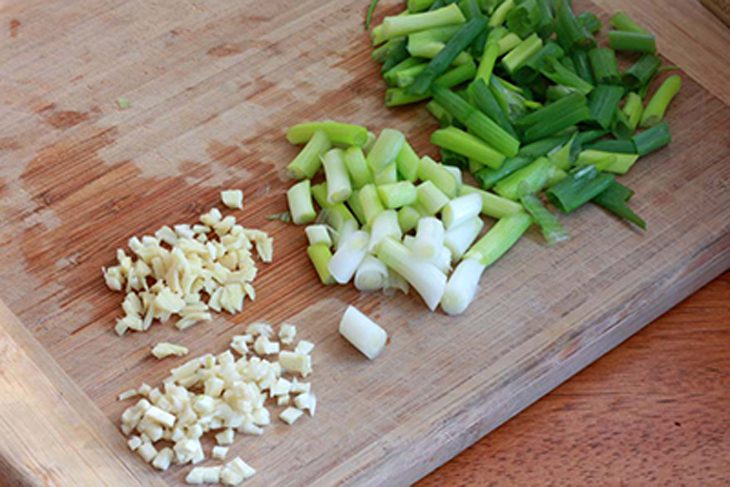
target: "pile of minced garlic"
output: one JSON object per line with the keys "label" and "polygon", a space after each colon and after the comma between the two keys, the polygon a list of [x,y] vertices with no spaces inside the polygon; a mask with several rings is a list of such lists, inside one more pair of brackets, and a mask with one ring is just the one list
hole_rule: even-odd
{"label": "pile of minced garlic", "polygon": [[[159,389],[145,385],[120,393],[119,400],[125,400],[142,396],[135,404],[124,411],[121,418],[121,429],[128,438],[129,447],[155,468],[164,471],[172,464],[198,464],[208,458],[199,439],[206,433],[213,432],[216,443],[209,455],[216,460],[224,460],[237,432],[249,435],[261,435],[271,420],[267,402],[284,408],[277,416],[290,426],[306,412],[313,417],[317,402],[309,382],[299,382],[300,378],[308,376],[312,370],[311,353],[315,344],[301,339],[295,346],[296,326],[289,324],[282,324],[276,337],[271,324],[255,323],[248,326],[245,334],[232,337],[230,347],[238,357],[229,349],[218,355],[207,354],[191,360],[172,370]],[[193,484],[209,483],[238,484],[255,474],[255,469],[237,457],[230,462],[215,466],[195,466],[186,477],[186,482]],[[161,441],[174,444],[159,449],[154,444]]]}
{"label": "pile of minced garlic", "polygon": [[[178,316],[177,329],[185,329],[201,321],[211,321],[211,311],[235,313],[243,310],[244,298],[255,299],[255,291],[252,283],[258,272],[252,253],[253,248],[264,263],[272,262],[273,239],[261,230],[243,228],[232,214],[224,217],[218,209],[214,208],[201,216],[197,224],[183,224],[161,227],[153,236],[133,237],[128,242],[131,257],[122,249],[117,250],[117,265],[102,269],[106,285],[112,290],[126,293],[122,306],[125,316],[117,320],[115,330],[121,336],[128,330],[147,331],[155,319],[165,322],[174,316]],[[242,208],[244,195],[238,190],[227,190],[221,196],[224,204],[231,208]]]}

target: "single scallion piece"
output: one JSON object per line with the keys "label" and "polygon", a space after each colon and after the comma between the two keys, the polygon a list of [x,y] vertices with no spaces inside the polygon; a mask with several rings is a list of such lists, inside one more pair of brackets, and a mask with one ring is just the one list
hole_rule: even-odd
{"label": "single scallion piece", "polygon": [[654,36],[650,34],[621,31],[610,31],[608,34],[609,46],[613,49],[619,51],[623,51],[647,53],[656,53],[656,41]]}
{"label": "single scallion piece", "polygon": [[594,13],[589,11],[585,11],[578,15],[577,18],[581,25],[586,29],[592,34],[596,34],[600,31],[602,27],[602,23]]}
{"label": "single scallion piece", "polygon": [[633,136],[632,140],[636,148],[636,152],[641,156],[645,156],[662,148],[670,143],[672,139],[668,124],[665,121]]}
{"label": "single scallion piece", "polygon": [[643,106],[641,97],[637,94],[632,92],[627,95],[624,106],[617,114],[616,120],[613,129],[614,134],[618,137],[624,139],[628,139],[634,134],[643,113]]}
{"label": "single scallion piece", "polygon": [[419,157],[407,141],[405,141],[403,146],[396,158],[396,162],[397,170],[401,178],[407,181],[414,182],[417,178],[418,170],[420,163],[420,159]]}
{"label": "single scallion piece", "polygon": [[405,137],[401,132],[391,129],[383,129],[376,140],[366,159],[371,172],[376,175],[387,166],[394,163],[405,142]]}
{"label": "single scallion piece", "polygon": [[584,80],[592,85],[595,85],[595,81],[589,59],[587,50],[578,49],[573,51],[571,54],[571,58],[575,67],[576,74],[580,76]]}
{"label": "single scallion piece", "polygon": [[361,190],[354,190],[351,195],[347,200],[347,204],[356,218],[358,222],[362,225],[367,225],[367,219],[363,209],[359,194]]}
{"label": "single scallion piece", "polygon": [[385,184],[389,184],[394,183],[398,181],[398,177],[397,168],[395,163],[391,163],[381,170],[381,171],[374,175],[373,180],[376,186]]}
{"label": "single scallion piece", "polygon": [[624,86],[629,90],[636,90],[641,88],[651,80],[661,65],[661,61],[655,54],[643,54],[639,60],[624,72],[622,78]]}
{"label": "single scallion piece", "polygon": [[361,231],[354,231],[344,239],[340,244],[329,262],[328,267],[329,272],[337,283],[341,284],[345,284],[349,282],[360,264],[367,254],[367,250],[370,238],[367,232]]}
{"label": "single scallion piece", "polygon": [[533,142],[556,134],[576,124],[590,119],[591,114],[585,97],[582,94],[576,93],[567,96],[519,120],[517,123],[527,127],[524,131],[524,135],[523,140],[527,142]]}
{"label": "single scallion piece", "polygon": [[501,196],[516,201],[520,199],[524,194],[539,192],[547,186],[547,184],[565,172],[556,167],[546,157],[542,157],[501,180],[494,187],[494,191]]}
{"label": "single scallion piece", "polygon": [[289,208],[293,223],[298,225],[301,224],[311,223],[316,218],[316,213],[313,206],[311,194],[311,184],[309,180],[305,179],[292,186],[287,192],[287,197]]}
{"label": "single scallion piece", "polygon": [[436,145],[475,160],[483,164],[493,168],[499,168],[505,159],[505,156],[497,151],[475,136],[454,127],[449,127],[437,130],[431,134],[431,142]]}
{"label": "single scallion piece", "polygon": [[415,185],[408,181],[401,181],[399,182],[378,186],[377,189],[380,199],[386,208],[393,209],[397,209],[414,203],[417,198],[417,193]]}
{"label": "single scallion piece", "polygon": [[520,199],[522,205],[525,209],[532,217],[534,221],[540,228],[547,244],[550,246],[569,239],[569,235],[566,229],[560,222],[557,217],[546,208],[538,197],[533,194],[525,194]]}
{"label": "single scallion piece", "polygon": [[309,122],[298,124],[287,129],[287,138],[290,143],[295,144],[299,144],[307,142],[313,137],[316,132],[322,131],[333,144],[362,146],[368,141],[368,133],[367,129],[361,126],[333,121],[322,121],[318,122]]}
{"label": "single scallion piece", "polygon": [[417,202],[426,214],[433,215],[437,213],[449,202],[449,198],[442,192],[430,181],[425,181],[417,186]]}
{"label": "single scallion piece", "polygon": [[490,90],[512,123],[524,116],[528,110],[525,98],[520,94],[508,88],[506,83],[500,78],[494,75],[490,78]]}
{"label": "single scallion piece", "polygon": [[438,255],[442,248],[444,243],[445,230],[442,221],[434,217],[424,217],[418,221],[415,238],[411,247],[415,256],[422,259],[430,259]]}
{"label": "single scallion piece", "polygon": [[451,199],[457,195],[460,184],[454,176],[446,167],[436,162],[428,156],[424,156],[420,161],[418,171],[418,179],[425,181],[430,181],[442,192]]}
{"label": "single scallion piece", "polygon": [[680,90],[682,85],[682,78],[678,75],[672,75],[665,80],[648,103],[642,115],[640,126],[643,128],[653,127],[661,122],[670,103]]}
{"label": "single scallion piece", "polygon": [[613,175],[602,173],[597,170],[594,166],[586,166],[569,175],[563,181],[548,189],[547,194],[548,198],[557,208],[566,213],[569,213],[581,207],[606,189],[615,179]]}
{"label": "single scallion piece", "polygon": [[491,189],[495,184],[509,175],[530,164],[534,159],[533,157],[529,157],[519,155],[515,157],[506,159],[504,163],[497,169],[487,168],[483,168],[474,173],[475,177],[481,184],[484,189]]}
{"label": "single scallion piece", "polygon": [[470,258],[461,261],[449,278],[440,304],[444,312],[450,315],[457,315],[462,314],[473,300],[476,294],[481,276],[486,268],[478,259]]}
{"label": "single scallion piece", "polygon": [[491,29],[502,25],[506,20],[509,13],[515,6],[515,0],[504,0],[494,11],[489,20],[488,25]]}
{"label": "single scallion piece", "polygon": [[379,197],[375,184],[369,184],[362,187],[359,191],[358,197],[366,223],[370,225],[374,220],[384,209]]}
{"label": "single scallion piece", "polygon": [[324,169],[327,186],[327,201],[331,204],[340,203],[348,199],[352,192],[352,188],[344,160],[345,152],[341,149],[335,148],[327,152],[322,158],[322,162]]}
{"label": "single scallion piece", "polygon": [[553,60],[562,58],[565,54],[562,48],[556,42],[547,41],[539,51],[531,56],[512,74],[512,78],[518,82],[526,84],[534,82],[539,75],[539,71],[543,69],[546,64]]}
{"label": "single scallion piece", "polygon": [[583,149],[590,150],[594,150],[626,154],[636,154],[636,149],[634,143],[630,140],[616,140],[608,139],[606,140],[600,140],[590,144],[584,145]]}
{"label": "single scallion piece", "polygon": [[370,241],[367,249],[372,252],[382,240],[389,237],[398,240],[403,236],[398,222],[397,211],[390,209],[381,212],[374,220],[371,226],[370,235]]}
{"label": "single scallion piece", "polygon": [[327,209],[333,207],[334,205],[328,201],[327,197],[328,191],[326,182],[322,182],[322,183],[311,185],[310,191],[314,200],[319,206],[322,209]]}
{"label": "single scallion piece", "polygon": [[[426,40],[419,42],[409,41],[408,48],[408,53],[412,56],[424,59],[421,66],[410,68],[407,73],[402,71],[398,75],[399,79],[402,84],[407,82],[407,76],[415,80],[426,68],[431,60],[437,57],[446,47],[446,43],[432,40]],[[473,62],[473,58],[468,52],[460,52],[449,65],[456,66],[466,64]],[[408,85],[412,84],[412,80],[409,84]]]}
{"label": "single scallion piece", "polygon": [[578,19],[573,12],[570,0],[557,0],[555,11],[555,31],[557,35],[557,40],[565,50],[569,52],[573,50],[574,46],[585,49],[595,46],[595,39],[591,34]]}
{"label": "single scallion piece", "polygon": [[544,64],[540,72],[547,78],[559,85],[571,88],[576,92],[587,95],[593,91],[594,87],[592,84],[586,81],[579,75],[571,71],[555,58],[549,58]]}
{"label": "single scallion piece", "polygon": [[475,241],[484,226],[484,221],[478,217],[474,217],[445,232],[444,239],[444,246],[450,250],[452,261],[458,261]]}
{"label": "single scallion piece", "polygon": [[309,139],[304,147],[295,158],[287,167],[289,175],[296,179],[310,179],[315,175],[321,166],[321,156],[332,147],[330,140],[325,132],[321,131],[315,131]]}
{"label": "single scallion piece", "polygon": [[633,223],[642,229],[646,230],[646,222],[642,219],[626,204],[633,194],[633,191],[615,181],[593,199],[593,202],[619,217],[625,220]]}
{"label": "single scallion piece", "polygon": [[344,156],[344,163],[348,173],[354,189],[359,189],[365,185],[373,182],[373,177],[362,149],[356,146],[352,146],[345,151]]}
{"label": "single scallion piece", "polygon": [[576,133],[561,147],[549,152],[547,156],[551,163],[556,167],[564,171],[569,169],[572,163],[572,149],[578,134]]}
{"label": "single scallion piece", "polygon": [[476,194],[466,194],[451,200],[442,210],[441,214],[444,227],[449,230],[479,215],[482,210],[482,199],[480,195]]}
{"label": "single scallion piece", "polygon": [[489,40],[485,45],[477,71],[476,80],[481,80],[488,84],[499,54],[499,46],[498,41],[493,41]]}
{"label": "single scallion piece", "polygon": [[427,10],[434,4],[435,0],[407,0],[407,8],[409,12],[413,13],[417,13],[422,12]]}
{"label": "single scallion piece", "polygon": [[532,223],[532,219],[526,212],[520,212],[505,217],[498,220],[496,224],[478,241],[473,246],[465,255],[465,259],[474,259],[480,262],[484,266],[490,266],[505,254],[519,239],[527,230]]}
{"label": "single scallion piece", "polygon": [[623,11],[619,11],[613,15],[610,19],[610,25],[614,28],[620,31],[623,31],[639,33],[649,33],[637,24]]}
{"label": "single scallion piece", "polygon": [[320,280],[325,285],[331,285],[335,283],[335,281],[329,270],[329,264],[332,258],[332,254],[330,249],[327,245],[319,243],[320,244],[311,245],[307,247],[307,253]]}
{"label": "single scallion piece", "polygon": [[388,42],[393,42],[388,51],[381,68],[381,72],[386,72],[393,68],[409,57],[409,55],[405,39],[399,38]]}
{"label": "single scallion piece", "polygon": [[524,64],[526,63],[529,58],[539,52],[543,45],[542,39],[536,34],[532,34],[513,49],[502,59],[502,63],[509,73],[513,73]]}
{"label": "single scallion piece", "polygon": [[600,171],[609,172],[619,174],[625,174],[636,162],[639,158],[639,155],[634,153],[623,153],[602,151],[593,149],[588,149],[580,153],[576,162],[576,166],[582,166],[593,165]]}
{"label": "single scallion piece", "polygon": [[310,225],[305,228],[305,232],[310,246],[320,244],[324,244],[328,247],[331,247],[333,243],[327,225],[319,223]]}
{"label": "single scallion piece", "polygon": [[[434,81],[434,86],[439,86],[449,88],[473,79],[476,73],[477,68],[475,62],[471,61],[469,63],[453,67]],[[404,105],[421,101],[429,98],[430,92],[423,95],[415,95],[407,92],[405,88],[398,87],[386,89],[385,102],[386,107],[392,107]]]}
{"label": "single scallion piece", "polygon": [[596,82],[600,84],[619,84],[621,80],[615,53],[612,49],[606,48],[596,48],[590,50],[588,54],[590,62]]}
{"label": "single scallion piece", "polygon": [[387,285],[388,277],[388,269],[384,264],[372,255],[366,255],[356,270],[353,283],[357,290],[365,292],[374,292],[382,289]]}
{"label": "single scallion piece", "polygon": [[591,120],[598,124],[602,128],[607,129],[611,127],[614,117],[624,93],[624,88],[620,86],[608,85],[600,85],[589,95],[589,108],[591,115]]}
{"label": "single scallion piece", "polygon": [[463,23],[467,20],[457,5],[451,3],[450,5],[431,11],[409,15],[391,16],[385,18],[382,24],[382,39],[386,40],[433,28]]}
{"label": "single scallion piece", "polygon": [[508,117],[486,83],[481,79],[477,79],[469,86],[469,92],[473,101],[475,106],[482,112],[516,140],[518,136]]}
{"label": "single scallion piece", "polygon": [[406,206],[398,210],[398,222],[401,229],[402,233],[407,233],[416,228],[417,225],[422,216],[421,213],[412,206]]}
{"label": "single scallion piece", "polygon": [[498,53],[498,57],[499,57],[509,52],[519,45],[523,41],[520,37],[513,33],[508,33],[497,41]]}

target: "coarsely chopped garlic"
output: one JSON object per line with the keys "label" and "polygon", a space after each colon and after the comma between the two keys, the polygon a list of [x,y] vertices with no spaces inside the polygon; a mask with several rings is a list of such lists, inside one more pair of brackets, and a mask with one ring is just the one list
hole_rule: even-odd
{"label": "coarsely chopped garlic", "polygon": [[314,344],[311,342],[304,340],[300,340],[297,345],[294,351],[297,353],[307,355],[311,353],[311,352],[314,348]]}
{"label": "coarsely chopped garlic", "polygon": [[296,335],[296,326],[287,323],[281,325],[279,333],[279,338],[282,344],[288,345],[292,343]]}
{"label": "coarsely chopped garlic", "polygon": [[135,389],[129,389],[119,394],[118,399],[119,400],[124,400],[129,399],[138,395],[138,391]]}
{"label": "coarsely chopped garlic", "polygon": [[243,192],[240,190],[226,190],[221,192],[221,200],[226,207],[233,209],[243,209]]}
{"label": "coarsely chopped garlic", "polygon": [[172,355],[173,356],[185,356],[188,352],[188,348],[178,345],[170,343],[165,342],[161,342],[154,346],[151,352],[157,359],[162,359]]}
{"label": "coarsely chopped garlic", "polygon": [[[121,414],[121,430],[129,437],[128,446],[156,469],[165,471],[173,464],[198,464],[207,458],[201,442],[206,433],[213,435],[217,444],[211,451],[211,457],[221,460],[225,458],[236,434],[261,435],[264,431],[263,427],[271,423],[271,414],[267,406],[267,400],[279,406],[288,406],[278,415],[281,420],[291,425],[307,411],[314,416],[317,399],[311,391],[311,386],[285,374],[290,373],[309,374],[311,370],[311,355],[289,351],[280,351],[279,342],[272,341],[269,337],[276,336],[271,325],[260,322],[248,326],[246,334],[233,337],[229,349],[217,355],[209,354],[194,358],[173,369],[158,388],[143,383],[137,390],[132,389],[120,394],[120,398],[143,397]],[[211,467],[197,467],[191,470],[186,478],[187,483],[210,483],[221,482],[227,485],[237,485],[254,474],[255,470],[238,457],[223,466]],[[302,339],[297,346],[310,352],[314,345]],[[279,330],[278,336],[291,336],[293,325],[285,331]],[[158,450],[155,445],[159,440],[171,445]],[[130,299],[128,307],[135,305]]]}
{"label": "coarsely chopped garlic", "polygon": [[211,311],[235,313],[243,309],[245,299],[256,299],[252,283],[258,272],[252,254],[253,247],[262,261],[268,263],[273,259],[273,239],[261,230],[247,229],[238,224],[234,216],[223,217],[218,209],[214,208],[199,218],[202,224],[165,226],[156,231],[154,236],[133,237],[127,242],[131,256],[121,249],[117,250],[117,266],[102,269],[106,285],[112,290],[126,293],[122,306],[125,315],[118,319],[114,330],[121,336],[129,330],[147,331],[155,319],[164,322],[175,316],[179,318],[175,326],[182,330],[202,321],[211,321]]}

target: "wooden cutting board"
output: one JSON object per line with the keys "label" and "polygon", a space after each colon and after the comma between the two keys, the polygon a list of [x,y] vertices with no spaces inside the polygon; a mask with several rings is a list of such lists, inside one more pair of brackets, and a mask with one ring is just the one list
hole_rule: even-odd
{"label": "wooden cutting board", "polygon": [[[223,351],[231,336],[256,319],[297,322],[302,337],[317,342],[313,382],[321,403],[316,417],[289,427],[277,422],[260,438],[240,437],[232,449],[260,471],[250,485],[401,485],[418,479],[521,410],[730,266],[730,108],[684,74],[685,86],[669,112],[675,143],[638,164],[625,181],[638,192],[632,204],[650,225],[646,234],[632,230],[596,208],[586,208],[564,219],[574,239],[554,249],[546,249],[535,231],[485,274],[479,298],[462,318],[427,313],[417,297],[362,295],[347,287],[321,288],[306,258],[303,231],[264,218],[285,209],[285,166],[297,151],[283,140],[283,127],[307,119],[338,118],[380,129],[391,126],[404,130],[420,152],[432,152],[427,139],[435,124],[420,106],[390,111],[382,106],[383,88],[360,22],[364,1],[282,2],[208,0],[183,2],[29,1],[0,6],[0,26],[8,26],[0,55],[0,296],[0,347],[0,470],[16,479],[33,478],[64,485],[180,483],[188,468],[175,468],[163,475],[152,471],[127,450],[115,426],[125,405],[114,400],[119,391],[147,382],[156,385],[181,359],[156,362],[148,348],[160,340],[186,344],[194,354]],[[256,300],[237,316],[222,316],[184,332],[157,325],[147,333],[117,338],[112,329],[121,298],[104,287],[99,268],[113,263],[115,249],[128,239],[171,223],[189,222],[218,201],[219,190],[240,187],[247,194],[245,211],[235,213],[246,226],[263,228],[275,237],[275,262],[260,269]],[[380,321],[392,336],[388,348],[377,361],[367,362],[336,334],[338,318],[350,302]],[[707,75],[699,58],[686,66],[698,80]],[[114,100],[125,97],[133,106],[119,111]]]}

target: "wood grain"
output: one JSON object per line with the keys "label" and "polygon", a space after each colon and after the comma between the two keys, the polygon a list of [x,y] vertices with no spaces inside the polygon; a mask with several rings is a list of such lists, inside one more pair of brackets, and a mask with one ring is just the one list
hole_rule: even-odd
{"label": "wood grain", "polygon": [[730,273],[725,273],[588,368],[417,484],[421,487],[446,485],[471,486],[500,485],[585,485],[591,483],[610,485],[691,485],[720,486],[730,484],[730,467],[725,454],[730,450],[730,408],[730,357],[726,351],[730,340]]}
{"label": "wood grain", "polygon": [[[115,424],[124,405],[116,402],[116,393],[144,381],[155,383],[181,360],[153,361],[147,351],[157,341],[176,341],[199,353],[221,351],[241,325],[259,319],[296,321],[304,337],[317,343],[314,382],[322,405],[316,418],[290,428],[276,423],[263,438],[238,442],[233,448],[260,471],[252,485],[402,485],[421,477],[536,400],[730,266],[730,156],[727,136],[730,108],[688,77],[669,115],[675,140],[672,146],[646,159],[624,180],[638,192],[633,203],[651,226],[646,234],[635,232],[593,207],[565,219],[575,237],[557,250],[546,250],[534,232],[488,272],[478,302],[459,320],[428,313],[416,298],[359,295],[350,288],[327,289],[312,284],[316,279],[304,254],[305,240],[300,229],[265,220],[266,215],[284,210],[284,167],[297,150],[284,143],[282,127],[304,119],[332,117],[364,124],[376,130],[388,126],[404,127],[417,149],[425,152],[434,123],[420,107],[391,111],[382,106],[382,86],[356,11],[361,1],[239,2],[122,2],[87,0],[51,3],[30,0],[0,9],[0,25],[9,25],[8,42],[0,47],[0,262],[0,296],[72,380]],[[224,316],[181,334],[170,326],[155,326],[149,333],[117,338],[111,328],[119,312],[120,296],[106,291],[98,271],[129,238],[167,224],[189,221],[217,202],[220,188],[238,186],[246,192],[246,212],[236,212],[245,225],[267,229],[275,238],[275,263],[261,268],[256,301],[237,317]],[[351,302],[381,322],[391,334],[390,346],[380,359],[368,364],[336,335],[337,316]],[[186,469],[174,469],[160,478],[179,484]],[[114,102],[120,95],[132,101],[130,110],[119,110]]]}

